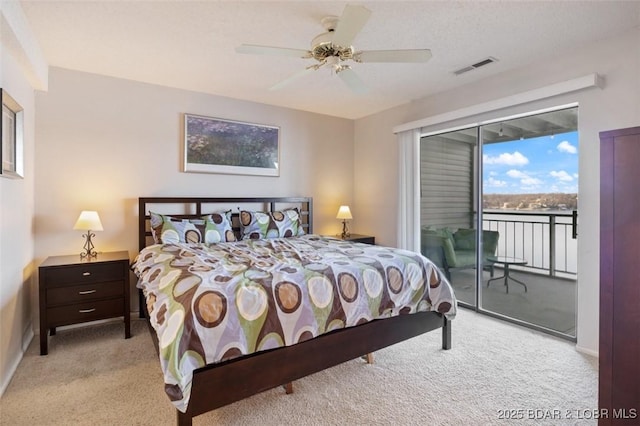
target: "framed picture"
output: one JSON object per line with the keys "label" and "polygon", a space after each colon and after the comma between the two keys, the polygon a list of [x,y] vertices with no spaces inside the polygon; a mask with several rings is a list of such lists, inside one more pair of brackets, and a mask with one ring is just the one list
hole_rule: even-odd
{"label": "framed picture", "polygon": [[279,131],[278,127],[185,114],[184,119],[184,172],[191,172],[256,175],[271,176],[279,176]]}
{"label": "framed picture", "polygon": [[24,170],[23,159],[23,109],[5,90],[0,88],[0,96],[2,99],[2,120],[0,123],[0,133],[2,136],[2,148],[0,154],[0,162],[2,166],[0,170],[0,176],[18,178],[22,178]]}

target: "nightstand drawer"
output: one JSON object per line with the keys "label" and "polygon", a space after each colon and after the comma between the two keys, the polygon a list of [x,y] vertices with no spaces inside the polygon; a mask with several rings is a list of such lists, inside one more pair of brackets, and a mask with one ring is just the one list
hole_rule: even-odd
{"label": "nightstand drawer", "polygon": [[58,267],[47,270],[45,278],[45,284],[47,287],[60,286],[67,286],[75,284],[100,282],[120,280],[124,278],[124,270],[121,262],[119,263],[107,263],[93,264],[89,263],[81,265]]}
{"label": "nightstand drawer", "polygon": [[51,308],[47,308],[47,316],[49,325],[54,327],[64,325],[90,321],[124,315],[124,298],[116,298],[107,300],[97,301]]}
{"label": "nightstand drawer", "polygon": [[47,289],[47,306],[52,306],[68,304],[115,297],[124,297],[124,281],[111,281],[92,284],[87,284],[72,286],[58,287]]}

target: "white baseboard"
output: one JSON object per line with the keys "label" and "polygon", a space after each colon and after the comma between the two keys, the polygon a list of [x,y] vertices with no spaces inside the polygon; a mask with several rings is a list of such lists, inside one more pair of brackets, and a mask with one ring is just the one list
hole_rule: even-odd
{"label": "white baseboard", "polygon": [[30,325],[25,332],[23,336],[22,343],[22,348],[23,354],[27,350],[33,339],[35,335],[33,328],[31,325]]}
{"label": "white baseboard", "polygon": [[2,382],[0,388],[0,397],[3,395],[10,383],[16,371],[19,364],[23,358],[24,352],[20,352],[18,357],[11,364],[7,370],[8,373],[7,376],[2,378]]}
{"label": "white baseboard", "polygon": [[8,387],[20,363],[24,356],[24,354],[29,346],[35,335],[32,327],[29,325],[26,330],[23,336],[21,350],[16,358],[12,362],[7,370],[8,373],[7,376],[2,378],[2,383],[0,383],[0,397],[2,396]]}
{"label": "white baseboard", "polygon": [[575,347],[578,352],[586,354],[594,357],[599,358],[599,353],[596,351],[589,349],[576,345]]}

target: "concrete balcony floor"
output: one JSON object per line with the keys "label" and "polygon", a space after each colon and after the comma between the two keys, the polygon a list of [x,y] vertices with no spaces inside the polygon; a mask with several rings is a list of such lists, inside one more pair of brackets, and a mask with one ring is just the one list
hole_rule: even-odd
{"label": "concrete balcony floor", "polygon": [[[559,332],[574,337],[576,333],[576,280],[551,277],[547,275],[511,270],[510,275],[526,284],[528,291],[521,285],[509,280],[509,293],[507,293],[503,280],[494,280],[487,289],[487,282],[490,277],[489,272],[483,272],[483,282],[480,305],[482,309],[517,319]],[[452,269],[451,274],[451,282],[458,300],[475,306],[475,269]],[[497,277],[503,275],[503,269],[496,268],[493,276]]]}

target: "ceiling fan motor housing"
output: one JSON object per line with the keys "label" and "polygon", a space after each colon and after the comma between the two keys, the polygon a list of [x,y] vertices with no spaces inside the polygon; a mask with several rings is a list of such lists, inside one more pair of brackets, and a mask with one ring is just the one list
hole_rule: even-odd
{"label": "ceiling fan motor housing", "polygon": [[317,36],[312,40],[310,53],[311,52],[313,58],[320,62],[321,62],[330,57],[337,57],[341,60],[353,59],[354,50],[352,46],[344,47],[332,44],[332,39],[333,31],[331,30]]}

